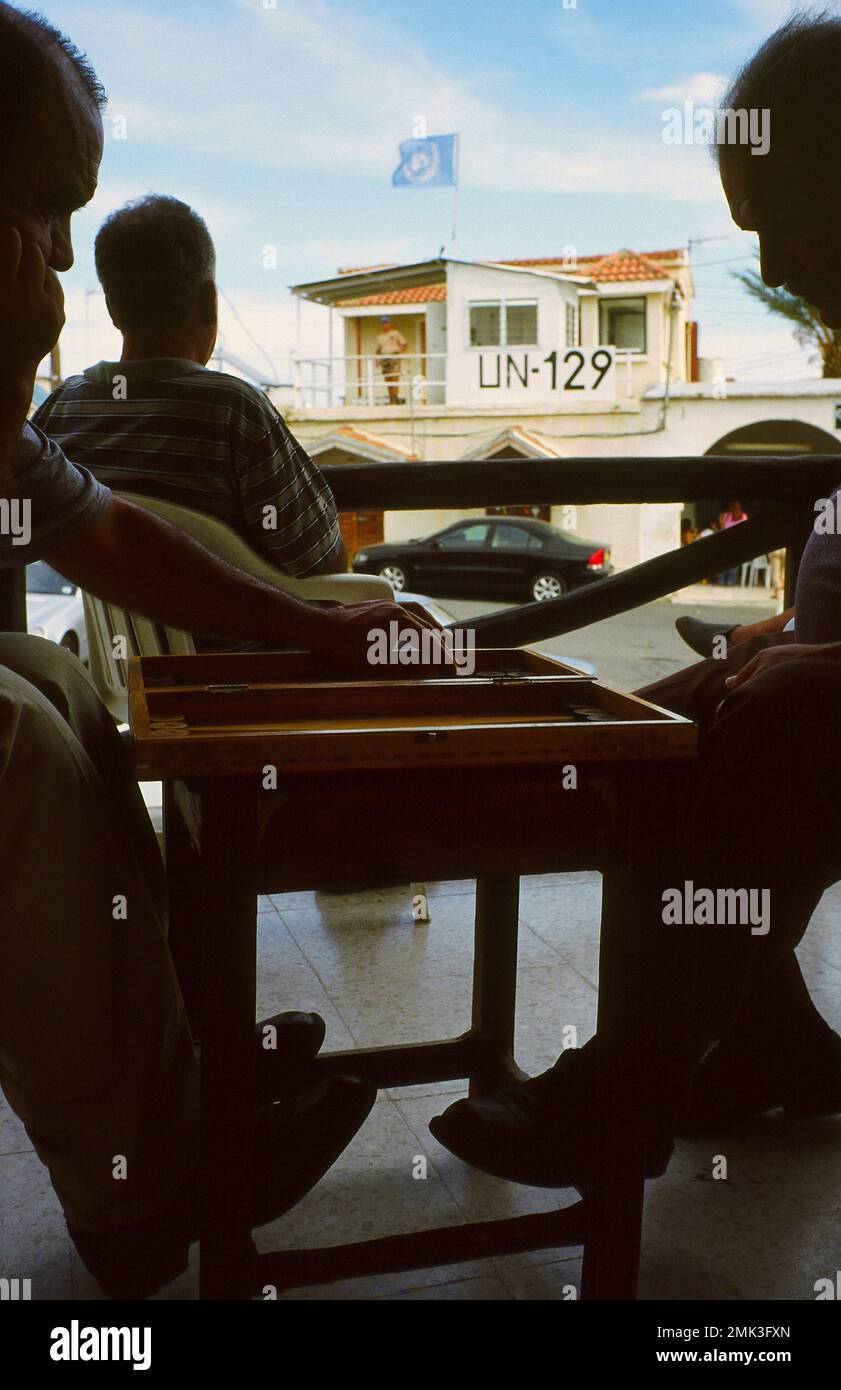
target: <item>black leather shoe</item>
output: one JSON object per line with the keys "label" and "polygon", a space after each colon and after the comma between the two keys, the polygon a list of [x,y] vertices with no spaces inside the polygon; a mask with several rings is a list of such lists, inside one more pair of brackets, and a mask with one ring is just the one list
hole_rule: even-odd
{"label": "black leather shoe", "polygon": [[376,1087],[355,1077],[337,1076],[323,1081],[309,1090],[257,1112],[252,1222],[255,1227],[274,1221],[299,1202],[333,1165],[350,1143],[371,1111],[377,1096]]}
{"label": "black leather shoe", "polygon": [[734,623],[728,625],[700,620],[690,615],[683,615],[675,620],[676,630],[690,648],[703,657],[707,658],[713,655],[713,642],[716,636],[727,637],[740,624]]}
{"label": "black leather shoe", "polygon": [[[256,1105],[267,1104],[296,1089],[305,1083],[308,1064],[315,1058],[323,1043],[326,1031],[325,1021],[317,1013],[283,1012],[263,1020],[256,1026]],[[273,1037],[264,1030],[273,1027],[275,1047],[265,1045]]]}
{"label": "black leather shoe", "polygon": [[[281,1217],[309,1192],[343,1152],[367,1118],[376,1098],[376,1088],[355,1078],[338,1075],[303,1093],[256,1111],[251,1218],[253,1226],[261,1226]],[[84,1231],[67,1224],[69,1232],[84,1263],[108,1296],[114,1299],[142,1299],[153,1295],[187,1268],[190,1244],[199,1238],[198,1174],[194,1173],[164,1211],[142,1221],[103,1232]]]}
{"label": "black leather shoe", "polygon": [[[460,1100],[430,1122],[430,1131],[443,1146],[466,1163],[505,1180],[541,1187],[586,1187],[591,1182],[600,1151],[598,1108],[593,1102],[591,1058],[582,1050],[568,1049],[548,1072],[478,1100]],[[645,1176],[654,1178],[664,1172],[674,1148],[670,1136],[653,1132],[646,1148]]]}
{"label": "black leather shoe", "polygon": [[716,1044],[701,1062],[692,1079],[688,1109],[679,1126],[680,1136],[695,1137],[728,1133],[746,1121],[770,1110],[782,1108],[789,1119],[826,1116],[841,1112],[841,1036],[827,1028],[825,1034],[814,1037],[795,1058],[789,1048],[773,1052],[736,1040]]}

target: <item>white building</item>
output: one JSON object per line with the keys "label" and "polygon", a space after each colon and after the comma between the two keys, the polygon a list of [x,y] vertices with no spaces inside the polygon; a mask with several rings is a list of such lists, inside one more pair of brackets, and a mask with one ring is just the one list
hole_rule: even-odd
{"label": "white building", "polygon": [[[291,398],[275,396],[296,435],[320,463],[425,459],[592,456],[594,468],[602,456],[831,451],[840,449],[836,417],[841,408],[841,383],[820,380],[789,386],[741,386],[721,380],[714,365],[697,358],[697,328],[692,319],[692,279],[687,250],[619,251],[606,255],[490,263],[441,258],[406,266],[392,265],[342,271],[332,278],[293,287],[295,295],[329,308],[330,347],[326,358],[295,357]],[[584,536],[611,543],[615,566],[626,567],[677,545],[680,506],[579,507],[575,528]],[[471,512],[442,510],[422,513],[369,513],[343,517],[348,548],[422,534]],[[375,347],[386,313],[409,345],[400,362],[399,404],[391,404]],[[561,504],[532,510],[561,525],[565,514]]]}

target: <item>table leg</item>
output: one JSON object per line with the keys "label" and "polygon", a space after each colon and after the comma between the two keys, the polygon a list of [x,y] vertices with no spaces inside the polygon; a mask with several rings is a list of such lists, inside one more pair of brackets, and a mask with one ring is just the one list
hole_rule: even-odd
{"label": "table leg", "polygon": [[[623,928],[622,905],[630,886],[619,871],[605,873],[603,879],[597,1030],[603,1049],[597,1056],[593,1095],[603,1116],[602,1147],[604,1161],[585,1194],[586,1233],[582,1275],[582,1297],[586,1299],[635,1299],[640,1257],[644,1191],[644,1125],[639,1099],[639,1079],[642,1056],[639,1021],[644,1012],[640,1005],[643,944]],[[622,1057],[622,1074],[614,1063],[617,1057]]]}
{"label": "table leg", "polygon": [[194,1039],[201,1034],[200,1006],[201,1002],[200,958],[201,936],[205,914],[201,862],[176,801],[175,782],[165,781],[163,787],[163,815],[166,869],[169,901],[169,921],[168,942],[184,1000],[186,1010]]}
{"label": "table leg", "polygon": [[476,885],[475,930],[472,1018],[473,1030],[481,1036],[487,1058],[471,1076],[469,1094],[474,1097],[506,1085],[521,1075],[513,1059],[515,1021],[518,933],[519,877],[510,875],[478,879]]}
{"label": "table leg", "polygon": [[230,778],[203,785],[200,803],[202,868],[205,879],[205,917],[202,936],[201,1160],[200,1297],[214,1299],[249,1298],[253,1292],[254,1258],[250,1234],[251,1185],[254,1113],[254,1038],[256,986],[256,875],[258,790],[252,778]]}

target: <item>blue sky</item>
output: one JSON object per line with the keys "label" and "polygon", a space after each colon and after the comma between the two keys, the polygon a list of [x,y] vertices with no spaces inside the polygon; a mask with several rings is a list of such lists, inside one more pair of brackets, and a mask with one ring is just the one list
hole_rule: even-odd
{"label": "blue sky", "polygon": [[[453,190],[394,189],[390,182],[400,140],[409,137],[414,117],[426,116],[430,133],[458,131],[462,139],[456,251],[461,256],[483,258],[547,255],[570,243],[583,252],[682,246],[694,238],[702,353],[720,355],[740,377],[812,373],[784,325],[776,324],[728,279],[731,266],[749,266],[753,239],[734,230],[709,156],[700,148],[663,143],[662,112],[688,97],[709,105],[720,85],[791,8],[785,0],[450,0],[265,0],[48,0],[44,12],[88,53],[110,94],[100,192],[74,222],[77,265],[65,278],[69,318],[63,341],[66,370],[117,350],[94,274],[92,248],[95,231],[108,211],[146,190],[176,194],[203,212],[217,243],[225,344],[257,366],[268,355],[282,376],[297,327],[288,285],[331,273],[337,265],[420,258],[452,244]],[[323,351],[323,315],[310,309],[304,316],[305,348]],[[264,246],[277,247],[278,270],[263,269]],[[127,138],[114,138],[122,117]]]}

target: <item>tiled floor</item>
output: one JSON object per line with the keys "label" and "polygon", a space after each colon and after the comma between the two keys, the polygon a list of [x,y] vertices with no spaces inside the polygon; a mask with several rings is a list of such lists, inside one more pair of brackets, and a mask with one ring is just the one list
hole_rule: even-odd
{"label": "tiled floor", "polygon": [[[642,1298],[813,1298],[815,1280],[841,1268],[841,1119],[793,1123],[778,1116],[765,1118],[718,1145],[682,1142],[665,1176],[648,1187],[640,1294]],[[356,896],[298,894],[261,899],[259,1015],[289,1008],[318,1010],[327,1022],[328,1049],[454,1035],[469,1022],[473,885],[459,882],[430,885],[431,924],[414,926],[408,888]],[[312,1194],[278,1225],[258,1233],[261,1247],[335,1243],[431,1226],[545,1210],[576,1196],[511,1186],[469,1170],[437,1145],[427,1128],[429,1118],[464,1087],[456,1082],[384,1093],[352,1146]],[[575,1028],[579,1045],[591,1035],[595,1014],[596,947],[600,886],[597,875],[579,874],[523,881],[517,1056],[527,1071],[539,1071],[556,1058],[563,1028]],[[4,1267],[32,1280],[32,1298],[101,1297],[70,1245],[51,1186],[20,1125],[3,1101],[0,1105],[0,1248]],[[314,1299],[565,1299],[579,1285],[579,1252],[557,1250],[301,1290],[287,1297]],[[800,952],[816,1002],[835,1028],[841,1028],[841,887],[825,895]],[[168,1298],[194,1298],[197,1286],[195,1265],[165,1292]],[[727,1181],[711,1178],[716,1152],[727,1157]],[[412,1177],[421,1154],[429,1160],[425,1180]]]}

